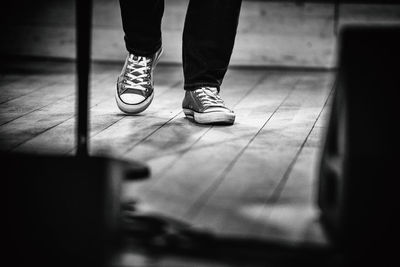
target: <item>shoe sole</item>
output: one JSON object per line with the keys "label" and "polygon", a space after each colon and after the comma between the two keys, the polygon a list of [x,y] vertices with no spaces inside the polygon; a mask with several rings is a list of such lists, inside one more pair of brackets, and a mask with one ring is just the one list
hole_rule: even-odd
{"label": "shoe sole", "polygon": [[[115,98],[117,103],[118,108],[123,112],[127,114],[132,115],[140,113],[147,109],[148,107],[151,103],[154,97],[154,89],[151,95],[146,99],[140,103],[136,104],[128,104],[122,101],[119,96],[118,91],[118,84],[116,90],[115,94]],[[152,75],[153,78],[153,72],[158,63],[160,58],[163,53],[163,49],[162,48],[160,52],[155,60],[151,75]]]}
{"label": "shoe sole", "polygon": [[230,113],[218,112],[214,112],[202,113],[196,112],[190,109],[183,109],[183,111],[186,117],[200,124],[228,124],[230,125],[234,123],[235,119],[235,114]]}
{"label": "shoe sole", "polygon": [[115,93],[115,97],[117,104],[118,108],[123,112],[127,114],[137,114],[147,109],[148,107],[151,103],[153,99],[154,95],[154,90],[152,93],[149,97],[142,102],[137,104],[128,104],[122,101],[119,96],[118,93],[118,88]]}

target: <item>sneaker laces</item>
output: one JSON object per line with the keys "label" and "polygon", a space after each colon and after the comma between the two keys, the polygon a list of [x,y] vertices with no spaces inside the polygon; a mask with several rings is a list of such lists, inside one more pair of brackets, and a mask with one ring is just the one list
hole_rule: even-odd
{"label": "sneaker laces", "polygon": [[151,80],[150,79],[150,75],[151,63],[152,59],[148,57],[137,56],[130,54],[128,59],[127,70],[124,81],[125,85],[125,88],[130,89],[138,89],[143,91],[148,90],[146,86],[150,85]]}
{"label": "sneaker laces", "polygon": [[199,99],[205,107],[209,107],[213,106],[220,107],[225,107],[224,101],[223,101],[218,93],[218,92],[217,88],[213,87],[205,87],[195,90],[195,92]]}

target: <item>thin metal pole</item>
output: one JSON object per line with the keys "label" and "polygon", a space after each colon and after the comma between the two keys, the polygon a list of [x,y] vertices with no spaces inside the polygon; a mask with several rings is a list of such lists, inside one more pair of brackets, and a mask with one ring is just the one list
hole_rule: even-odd
{"label": "thin metal pole", "polygon": [[77,103],[77,111],[78,115],[77,124],[77,156],[88,156],[88,127],[89,123],[88,108],[89,82],[90,68],[91,34],[92,8],[92,0],[76,0],[76,44],[77,58],[76,62],[77,76],[77,92],[78,96]]}
{"label": "thin metal pole", "polygon": [[340,10],[340,0],[335,0],[334,5],[334,25],[333,25],[335,37],[336,36],[338,35],[339,26]]}

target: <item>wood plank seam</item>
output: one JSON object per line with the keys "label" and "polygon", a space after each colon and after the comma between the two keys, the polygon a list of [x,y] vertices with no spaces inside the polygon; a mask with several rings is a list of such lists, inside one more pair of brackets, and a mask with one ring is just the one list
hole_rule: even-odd
{"label": "wood plank seam", "polygon": [[[46,81],[40,86],[38,86],[31,91],[30,91],[26,93],[20,94],[14,97],[12,97],[0,102],[0,105],[7,103],[7,102],[15,100],[21,97],[27,96],[34,93],[34,92],[43,88],[55,85],[58,82],[49,80],[50,81]],[[0,87],[2,89],[8,89],[5,87],[13,86],[14,83],[19,84],[17,83],[21,80],[17,78],[17,79],[12,82],[4,84],[1,84]],[[28,77],[28,79],[31,78],[31,81],[36,82],[41,80],[40,78],[34,77],[36,78]],[[25,76],[23,79],[27,79]],[[17,89],[13,88],[15,89],[13,90],[19,90]]]}
{"label": "wood plank seam", "polygon": [[[246,168],[252,164],[248,161],[252,158],[251,154],[255,156],[254,151],[250,151],[246,157],[247,164],[236,164],[234,170],[228,176],[230,180],[225,179],[224,184],[224,188],[221,188],[222,184],[218,189],[218,194],[213,194],[211,198],[204,206],[200,207],[201,213],[194,219],[194,223],[197,225],[213,229],[219,232],[242,235],[244,229],[247,237],[247,228],[252,233],[257,233],[253,230],[263,226],[269,222],[265,220],[265,216],[260,217],[259,212],[260,208],[265,199],[264,195],[273,190],[270,186],[276,184],[273,176],[268,180],[254,176],[248,177],[251,179],[255,179],[256,185],[264,181],[265,186],[261,186],[260,188],[252,186],[243,186],[238,183],[239,189],[234,184],[242,179],[244,184],[246,183],[244,177],[238,176],[235,172],[239,171],[238,166]],[[289,118],[285,115],[282,117],[275,118],[273,125],[271,125],[270,130],[266,129],[263,134],[265,134],[274,136],[274,132],[276,129],[279,133],[281,128],[283,130],[282,134],[283,141],[286,140],[292,142],[289,138],[292,131],[288,128],[292,123],[294,127],[298,127],[295,125],[301,121],[300,127],[304,133],[304,137],[291,137],[295,139],[293,145],[289,143],[278,146],[285,150],[289,147],[300,146],[308,132],[309,127],[304,123],[312,119],[310,127],[316,121],[316,117],[321,109],[330,91],[324,81],[323,85],[318,83],[325,80],[325,75],[322,75],[321,78],[305,79],[296,94],[289,98],[293,99],[289,101],[282,110],[281,115],[288,112]],[[290,162],[289,158],[286,160],[288,164],[278,161],[272,161],[271,164],[274,162],[278,165],[277,170],[279,174],[281,168],[282,170],[282,176]],[[279,120],[286,117],[290,120],[286,121],[288,122],[282,121],[287,127],[275,127],[279,125]],[[313,101],[313,90],[318,90],[318,102]],[[317,87],[313,86],[314,89],[307,89],[311,80],[314,84],[318,82]],[[308,113],[311,115],[300,115],[304,107],[305,112],[308,108],[312,108]],[[296,109],[299,113],[299,120],[294,116]],[[304,89],[308,91],[307,98],[303,98],[304,93]],[[294,155],[296,151],[294,151],[287,154],[291,158],[290,154]],[[255,195],[251,195],[252,190],[256,190]],[[248,169],[249,172],[255,173],[253,169]],[[262,145],[262,143],[258,144],[255,144],[255,147]],[[268,170],[262,167],[260,169],[266,171]],[[188,220],[193,221],[193,218],[189,217]],[[318,104],[318,110],[314,109]],[[208,215],[213,217],[207,219]],[[238,197],[236,200],[235,195],[236,193]],[[261,138],[258,143],[262,140],[265,138]],[[306,105],[303,107],[303,101]],[[275,168],[274,166],[270,166],[271,168]],[[236,192],[232,196],[232,192]],[[324,88],[317,88],[322,86]],[[291,151],[295,149],[288,149]],[[247,225],[244,227],[243,223]],[[276,151],[280,154],[279,150]],[[268,143],[266,147],[269,147]],[[225,193],[231,193],[228,195]],[[230,196],[233,198],[230,200]],[[266,193],[263,195],[262,192]]]}
{"label": "wood plank seam", "polygon": [[[52,141],[54,138],[51,133],[54,128],[54,135],[61,130],[66,127],[73,127],[74,121],[77,115],[73,114],[72,115],[59,123],[53,127],[47,129],[41,133],[27,140],[19,146],[14,149],[17,150],[26,150],[26,146],[30,152],[34,146],[38,147],[42,141],[46,141],[42,138],[46,135],[43,134],[49,133],[47,134]],[[109,98],[106,93],[101,93],[102,97],[96,101],[96,97],[92,100],[92,104],[90,108],[91,114],[95,113],[95,116],[98,112],[92,111],[99,107],[105,107],[110,106],[110,101],[113,100],[113,96],[111,93]],[[75,148],[75,143],[70,145],[73,147],[66,147],[64,142],[61,143],[62,149],[56,149],[57,153],[62,152],[59,154],[70,154],[74,152]],[[114,80],[114,74],[108,74],[101,83],[102,84],[106,83],[107,87],[114,83],[110,83],[110,79]],[[111,125],[122,119],[125,117],[120,117],[116,121],[112,121]],[[99,133],[98,131],[95,132],[91,131],[91,137]],[[101,84],[97,84],[92,83],[91,88]],[[162,94],[168,91],[167,89],[160,92]],[[110,125],[106,125],[107,129]],[[181,81],[179,81],[174,84],[177,84]],[[105,92],[109,91],[108,88]],[[54,149],[50,150],[54,152]]]}
{"label": "wood plank seam", "polygon": [[272,238],[278,238],[293,242],[304,242],[312,244],[327,245],[328,240],[318,220],[318,210],[315,206],[315,184],[318,173],[317,165],[319,161],[320,149],[324,134],[324,127],[318,125],[323,124],[325,125],[327,118],[325,114],[331,105],[331,101],[334,89],[332,89],[318,116],[303,145],[301,151],[292,166],[287,167],[291,170],[284,175],[287,175],[286,181],[279,192],[274,192],[270,195],[276,194],[275,200],[266,205],[272,209],[266,214],[265,220],[272,225],[279,225],[281,228],[281,233],[277,235],[272,233],[266,234]]}
{"label": "wood plank seam", "polygon": [[[29,114],[38,110],[42,108],[52,104],[53,103],[50,103],[44,106],[39,107],[21,115],[13,118],[4,122],[2,122],[0,123],[0,127],[17,119]],[[23,95],[20,96],[10,100],[5,101],[1,103],[0,104],[5,104],[9,102],[25,96],[29,96],[30,94],[35,93],[35,92],[44,88],[50,87],[57,84],[57,82],[53,82],[46,85],[42,86],[36,90],[30,93]]]}
{"label": "wood plank seam", "polygon": [[310,135],[314,129],[316,124],[328,102],[334,90],[334,85],[333,85],[328,96],[325,101],[323,106],[317,117],[305,139],[298,150],[293,159],[289,165],[286,171],[279,182],[275,189],[272,193],[270,197],[266,200],[265,205],[272,205],[276,203],[277,202],[282,191],[298,158],[302,151],[310,136]]}
{"label": "wood plank seam", "polygon": [[[40,110],[47,107],[55,104],[55,102],[50,102],[46,104],[39,106],[38,107],[31,110],[20,115],[18,115],[11,119],[7,120],[4,122],[0,123],[0,127],[1,127],[20,118]],[[25,96],[28,96],[34,93],[46,88],[49,88],[59,83],[55,82],[42,87],[41,88],[30,93]],[[62,101],[67,98],[72,96],[75,95],[75,92],[70,92],[72,93],[67,93],[67,94],[59,98],[56,102]],[[106,77],[104,77],[100,80],[95,82],[97,83],[101,83],[100,82],[106,79]],[[19,96],[17,99],[20,98]],[[7,100],[6,104],[8,102]]]}
{"label": "wood plank seam", "polygon": [[[166,170],[172,167],[175,163],[176,162],[188,152],[210,131],[215,126],[211,125],[207,126],[207,130],[206,130],[193,142],[187,147],[180,151],[177,151],[179,154],[172,163],[165,166],[163,171],[160,172],[164,174],[164,170]],[[232,108],[234,108],[244,99],[260,84],[264,81],[267,75],[268,74],[265,74],[260,77],[256,83],[254,83],[252,87],[237,101],[233,104]],[[162,178],[164,176],[160,176],[157,180]],[[150,188],[147,189],[150,190]]]}
{"label": "wood plank seam", "polygon": [[[146,140],[163,127],[175,118],[180,114],[183,112],[181,111],[178,112],[172,115],[167,121],[163,123],[157,128],[151,132],[147,135],[145,136],[138,142],[131,147],[127,149],[127,150],[123,152],[123,154],[127,154],[128,153],[132,150],[138,145],[144,141]],[[178,87],[181,83],[181,81],[177,81],[172,87],[171,85],[171,88]]]}
{"label": "wood plank seam", "polygon": [[[105,130],[111,127],[116,123],[124,118],[123,116],[121,119],[117,120],[109,125],[102,130]],[[169,87],[172,88],[179,86],[181,83],[181,81],[178,81],[171,86]],[[160,96],[166,93],[167,91],[168,90],[164,91],[158,96]],[[92,137],[93,137],[100,133],[99,131],[98,133],[93,135]],[[102,103],[98,103],[96,106],[101,104]]]}
{"label": "wood plank seam", "polygon": [[[48,107],[50,107],[56,105],[56,104],[74,96],[75,92],[66,95],[54,102],[47,104],[29,112],[22,115],[8,122],[1,125],[0,130],[4,130],[5,127],[11,123],[17,121],[17,120],[38,112]],[[16,144],[11,145],[10,147],[5,150],[7,151],[11,151],[16,149],[30,140],[52,129],[61,124],[69,119],[73,118],[75,116],[69,116],[61,121],[39,132],[34,134],[27,139],[23,140],[23,141]],[[107,76],[103,77],[99,80],[93,81],[93,85],[100,83],[104,81],[108,78],[108,74]],[[52,84],[54,85],[58,84],[56,83],[57,84]]]}
{"label": "wood plank seam", "polygon": [[215,191],[225,178],[228,172],[232,169],[234,165],[249,146],[268,123],[270,120],[289,97],[293,93],[298,83],[298,79],[294,84],[291,89],[286,96],[281,102],[274,110],[261,127],[253,136],[248,142],[239,152],[227,166],[221,174],[208,188],[193,204],[188,210],[185,217],[190,217],[195,218],[198,213],[202,204],[206,202]]}
{"label": "wood plank seam", "polygon": [[[113,122],[102,130],[103,131],[100,131],[89,136],[92,138],[100,134],[101,132],[106,130],[122,120],[128,116],[125,116]],[[169,89],[177,87],[181,85],[182,83],[180,80],[176,82],[173,85],[169,86]],[[140,142],[144,141],[146,139],[156,132],[158,129],[153,132],[152,132],[147,136],[143,138]],[[169,121],[171,120],[180,114],[180,112],[176,113],[178,114],[172,115],[174,116],[167,121]],[[67,152],[67,154],[69,154],[73,152],[76,148],[75,146],[73,149]],[[159,96],[161,96],[166,93],[168,92],[168,90],[164,90]],[[165,122],[163,125],[158,128],[161,128],[166,124]],[[129,150],[129,147],[127,151],[126,154]],[[132,146],[135,147],[136,145]]]}
{"label": "wood plank seam", "polygon": [[[251,89],[246,92],[246,94],[235,103],[233,104],[233,108],[243,99],[254,90],[255,87],[262,82],[262,81],[265,77],[265,75],[259,79],[259,80]],[[200,140],[202,136],[206,134],[207,132],[213,128],[212,124],[211,126],[208,126],[208,128],[206,132],[201,136],[198,138],[196,142],[195,142],[188,148],[184,150],[183,154],[190,150],[191,146],[192,148],[198,140]],[[142,139],[140,143],[146,140],[147,139],[158,130],[162,128],[163,127],[159,127],[156,131],[153,132],[149,135]],[[167,124],[175,118],[180,114],[183,112],[181,110],[179,113],[162,125],[163,126]],[[138,143],[126,151],[125,152],[124,154],[126,154],[133,150],[139,143]]]}

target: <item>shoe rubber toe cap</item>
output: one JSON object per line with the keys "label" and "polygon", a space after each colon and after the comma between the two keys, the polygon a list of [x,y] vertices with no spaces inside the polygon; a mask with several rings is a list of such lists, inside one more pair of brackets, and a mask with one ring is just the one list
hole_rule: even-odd
{"label": "shoe rubber toe cap", "polygon": [[145,99],[145,97],[141,95],[135,94],[123,94],[119,96],[124,103],[133,105],[138,104],[144,101]]}

